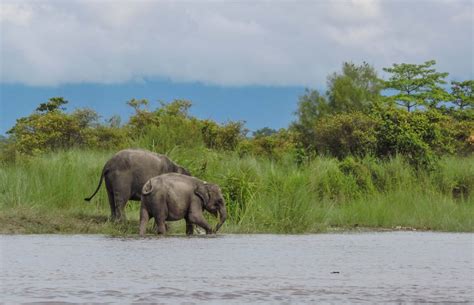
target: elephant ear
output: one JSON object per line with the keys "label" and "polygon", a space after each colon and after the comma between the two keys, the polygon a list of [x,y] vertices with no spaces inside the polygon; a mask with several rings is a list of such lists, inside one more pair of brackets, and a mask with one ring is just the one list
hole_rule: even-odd
{"label": "elephant ear", "polygon": [[146,195],[145,196],[149,194],[153,191],[153,186],[151,182],[151,180],[150,180],[146,182],[142,189],[142,195]]}
{"label": "elephant ear", "polygon": [[198,184],[194,191],[194,192],[201,200],[203,204],[203,206],[206,206],[210,199],[209,192],[208,193],[207,183],[200,183],[202,184]]}

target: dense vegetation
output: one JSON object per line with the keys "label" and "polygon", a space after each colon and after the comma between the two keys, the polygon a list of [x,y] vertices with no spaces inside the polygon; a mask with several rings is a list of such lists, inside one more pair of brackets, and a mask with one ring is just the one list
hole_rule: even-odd
{"label": "dense vegetation", "polygon": [[211,120],[201,120],[188,114],[192,103],[183,99],[161,104],[155,109],[149,109],[150,103],[142,99],[132,99],[127,103],[136,110],[127,123],[122,124],[117,116],[100,123],[98,114],[89,108],[66,112],[67,101],[59,96],[40,104],[32,115],[20,119],[8,132],[9,138],[1,138],[0,201],[0,217],[4,232],[74,232],[137,233],[138,205],[131,203],[128,208],[129,223],[114,224],[107,221],[108,207],[104,190],[91,206],[81,200],[95,188],[104,162],[117,150],[127,147],[139,147],[166,154],[199,177],[222,185],[228,205],[230,218],[223,229],[228,232],[315,232],[332,227],[398,227],[458,231],[473,231],[474,207],[474,113],[473,80],[451,82],[449,89],[446,82],[447,73],[436,72],[434,60],[420,64],[396,64],[383,70],[390,76],[386,81],[379,78],[374,68],[367,64],[343,63],[342,71],[328,76],[327,92],[323,94],[315,90],[308,90],[299,100],[295,121],[286,129],[263,128],[250,135],[243,122],[218,123]]}

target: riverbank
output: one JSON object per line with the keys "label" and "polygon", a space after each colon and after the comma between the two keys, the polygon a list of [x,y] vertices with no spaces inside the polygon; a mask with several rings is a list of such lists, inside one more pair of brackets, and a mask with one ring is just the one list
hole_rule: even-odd
{"label": "riverbank", "polygon": [[[102,216],[84,215],[73,215],[66,217],[59,215],[41,215],[37,213],[29,215],[16,211],[4,211],[0,212],[0,223],[2,223],[0,230],[0,234],[5,234],[9,235],[14,234],[62,234],[66,235],[77,234],[93,234],[115,236],[129,236],[138,235],[138,220],[129,220],[125,223],[118,224],[110,222],[107,217]],[[433,231],[439,231],[444,232],[444,230],[434,230],[428,227],[406,227],[402,226],[384,227],[364,227],[357,224],[351,226],[319,226],[312,231],[298,232],[302,234],[335,233],[362,233],[377,232],[418,231],[424,232]],[[244,228],[240,228],[234,225],[229,225],[221,229],[218,234],[270,234],[274,232],[268,231],[250,232]],[[173,236],[185,234],[185,223],[180,221],[170,224],[170,230],[167,234]],[[147,235],[154,235],[153,227],[149,226],[147,229]],[[197,229],[194,234],[204,234],[203,229]],[[454,230],[446,230],[448,232],[466,232]],[[279,234],[285,234],[283,231]]]}
{"label": "riverbank", "polygon": [[[104,234],[114,236],[125,236],[138,234],[138,218],[133,217],[124,223],[115,223],[108,220],[108,216],[104,215],[85,214],[78,211],[70,211],[66,213],[52,213],[44,212],[33,209],[11,209],[0,211],[0,234]],[[328,223],[316,223],[311,229],[293,233],[332,233],[355,232],[377,232],[400,231],[430,231],[453,232],[474,232],[466,220],[467,226],[463,226],[462,220],[456,227],[446,221],[444,226],[433,227],[427,226],[407,226],[397,225],[367,226],[367,224],[332,225]],[[289,232],[266,230],[250,230],[243,226],[227,223],[218,233],[229,234],[273,233],[284,234]],[[169,234],[185,234],[185,225],[184,221],[170,223],[170,230]],[[147,229],[147,234],[154,234],[152,220]],[[472,214],[472,211],[468,210],[467,212]]]}
{"label": "riverbank", "polygon": [[[314,233],[363,228],[396,230],[405,228],[421,230],[460,232],[474,232],[474,195],[474,157],[462,158],[448,158],[441,160],[437,169],[433,171],[416,171],[399,157],[383,162],[368,158],[361,160],[346,159],[340,162],[336,159],[320,157],[299,166],[290,157],[277,161],[238,156],[234,153],[221,153],[207,150],[189,151],[176,149],[169,153],[170,157],[200,178],[220,184],[227,202],[229,217],[222,229],[222,233]],[[89,204],[82,199],[91,194],[97,185],[102,166],[113,152],[79,151],[73,150],[19,160],[15,163],[3,164],[0,171],[0,234],[34,234],[38,233],[127,235],[138,233],[138,215],[139,203],[131,201],[126,208],[127,222],[119,224],[107,221],[110,211],[104,186]],[[184,224],[179,222],[172,225],[172,232],[184,234]],[[152,234],[152,221],[147,230]]]}

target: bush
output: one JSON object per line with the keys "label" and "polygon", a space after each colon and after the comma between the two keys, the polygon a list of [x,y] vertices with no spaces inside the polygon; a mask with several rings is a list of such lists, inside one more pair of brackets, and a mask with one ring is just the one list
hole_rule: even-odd
{"label": "bush", "polygon": [[317,194],[318,201],[331,201],[337,203],[342,203],[360,197],[361,193],[359,190],[356,179],[351,175],[347,175],[342,172],[337,159],[332,159],[324,157],[325,158],[317,158],[308,164],[310,186],[307,191]]}
{"label": "bush", "polygon": [[237,149],[240,155],[250,154],[256,156],[262,156],[268,158],[272,160],[279,160],[284,156],[288,155],[288,153],[292,154],[296,152],[295,143],[295,138],[293,133],[285,129],[280,129],[279,131],[268,135],[258,135],[250,139],[243,140],[239,145]]}
{"label": "bush", "polygon": [[206,146],[211,149],[222,150],[235,150],[239,144],[244,138],[247,132],[242,121],[232,122],[228,122],[227,124],[221,125],[211,120],[203,120],[199,122],[201,127],[201,131],[204,142]]}
{"label": "bush", "polygon": [[171,116],[160,116],[158,125],[150,125],[145,127],[138,138],[134,142],[134,146],[142,147],[152,151],[154,151],[166,154],[176,147],[185,147],[189,149],[201,146],[203,145],[202,137],[200,131],[199,126],[189,119],[181,117]]}
{"label": "bush", "polygon": [[88,128],[81,131],[82,143],[81,143],[83,147],[97,148],[106,150],[119,149],[125,148],[130,146],[130,140],[127,136],[127,133],[125,129],[121,128],[102,126],[103,125],[92,128]]}
{"label": "bush", "polygon": [[78,123],[71,116],[59,111],[53,111],[46,113],[35,113],[27,117],[19,119],[14,127],[7,132],[12,135],[15,142],[16,149],[23,154],[36,154],[62,148],[68,148],[73,146],[80,141],[81,136]]}
{"label": "bush", "polygon": [[434,187],[446,194],[451,194],[454,199],[467,200],[474,190],[474,158],[462,158],[464,159],[450,157],[452,158],[445,158],[440,162],[438,170],[434,175]]}
{"label": "bush", "polygon": [[365,164],[358,161],[352,157],[346,157],[339,165],[340,170],[347,175],[351,175],[354,177],[357,184],[360,190],[361,190],[365,193],[374,193],[375,189],[374,185],[372,181],[372,174],[370,168],[365,165]]}
{"label": "bush", "polygon": [[453,116],[451,120],[442,122],[441,123],[444,127],[450,130],[450,135],[453,141],[454,151],[459,155],[467,156],[474,154],[474,115],[469,117],[463,117],[457,118]]}
{"label": "bush", "polygon": [[75,147],[89,147],[107,149],[122,147],[127,144],[126,135],[123,129],[100,125],[97,121],[99,116],[93,110],[87,109],[77,109],[71,114],[64,112],[64,105],[68,103],[62,98],[51,98],[48,102],[40,104],[34,113],[29,116],[18,119],[16,123],[7,133],[11,135],[11,141],[3,151],[4,157],[6,154],[8,159],[12,159],[16,153],[27,155],[32,155]]}
{"label": "bush", "polygon": [[452,135],[452,124],[445,122],[451,122],[451,118],[435,110],[421,111],[419,110],[411,112],[393,107],[387,107],[378,109],[372,112],[372,116],[378,121],[376,155],[379,157],[390,157],[400,154],[406,157],[410,164],[418,168],[433,168],[436,164],[437,159],[441,154],[454,152],[455,147]]}
{"label": "bush", "polygon": [[336,157],[342,159],[349,155],[361,157],[373,153],[377,146],[377,140],[376,133],[378,122],[366,114],[359,112],[345,113],[328,116],[316,122],[314,143],[316,148],[319,153],[328,154]]}

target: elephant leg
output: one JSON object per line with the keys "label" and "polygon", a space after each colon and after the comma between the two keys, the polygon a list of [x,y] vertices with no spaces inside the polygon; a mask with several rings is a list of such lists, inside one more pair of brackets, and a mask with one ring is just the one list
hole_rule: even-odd
{"label": "elephant leg", "polygon": [[165,219],[163,219],[160,215],[159,217],[155,217],[156,229],[157,234],[165,234],[166,232],[166,228]]}
{"label": "elephant leg", "polygon": [[131,183],[130,178],[123,173],[119,172],[109,172],[105,178],[105,182],[108,190],[110,194],[109,199],[110,208],[112,212],[112,216],[116,221],[120,221],[125,220],[124,208],[130,198],[131,192]]}
{"label": "elephant leg", "polygon": [[190,222],[188,218],[186,218],[186,234],[189,235],[193,235],[194,231],[194,227],[193,223]]}
{"label": "elephant leg", "polygon": [[201,203],[200,199],[196,199],[191,202],[187,217],[187,219],[191,224],[195,224],[204,229],[205,229],[206,233],[206,234],[210,234],[214,233],[211,226],[209,224],[204,217]]}
{"label": "elephant leg", "polygon": [[111,212],[111,220],[116,220],[116,215],[115,202],[114,195],[113,191],[112,186],[108,180],[109,179],[105,179],[106,188],[108,197],[109,204]]}
{"label": "elephant leg", "polygon": [[126,217],[124,211],[125,206],[128,200],[123,197],[126,197],[121,194],[114,195],[115,201],[116,208],[115,206],[116,214],[116,220],[119,221],[125,221],[126,219]]}
{"label": "elephant leg", "polygon": [[206,234],[210,234],[214,233],[211,226],[209,224],[203,217],[198,217],[193,220],[193,223],[201,227],[201,228],[205,229],[206,233]]}
{"label": "elephant leg", "polygon": [[156,202],[152,209],[155,221],[157,234],[165,234],[167,230],[166,220],[168,215],[168,211],[166,202],[165,197],[163,194],[158,194],[155,198]]}
{"label": "elephant leg", "polygon": [[140,236],[144,236],[146,231],[146,225],[150,217],[150,216],[147,210],[143,204],[141,205],[140,214],[140,221],[139,232]]}
{"label": "elephant leg", "polygon": [[119,188],[115,188],[114,191],[115,210],[116,216],[116,220],[121,221],[125,221],[126,217],[124,211],[126,205],[130,196],[130,190],[128,189],[128,185],[124,186],[126,187]]}
{"label": "elephant leg", "polygon": [[[170,226],[169,224],[165,222],[165,228],[167,232],[170,230]],[[153,228],[156,232],[157,230],[157,226],[155,222],[153,225]]]}
{"label": "elephant leg", "polygon": [[213,232],[212,228],[209,224],[205,219],[202,214],[202,212],[199,212],[195,213],[190,213],[189,218],[190,222],[193,224],[195,224],[205,229],[207,235],[208,234],[212,234]]}

